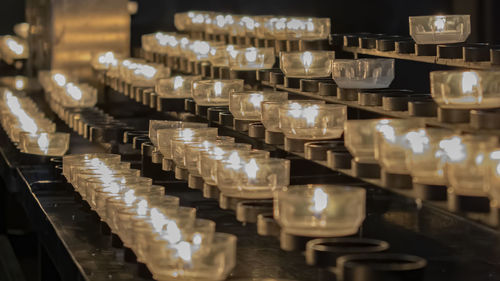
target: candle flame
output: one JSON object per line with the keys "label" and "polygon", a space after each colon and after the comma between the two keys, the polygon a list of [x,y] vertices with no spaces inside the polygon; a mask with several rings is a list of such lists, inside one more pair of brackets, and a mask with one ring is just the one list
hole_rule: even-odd
{"label": "candle flame", "polygon": [[184,78],[181,76],[176,76],[174,79],[174,90],[177,90],[182,87],[184,82]]}
{"label": "candle flame", "polygon": [[250,94],[249,102],[253,105],[255,109],[259,109],[259,111],[261,107],[261,103],[264,99],[263,95],[258,93],[252,93],[254,94]]}
{"label": "candle flame", "polygon": [[307,51],[301,55],[301,60],[306,71],[306,73],[308,72],[313,60],[313,56],[311,52]]}
{"label": "candle flame", "polygon": [[251,159],[248,164],[245,164],[244,166],[244,170],[248,178],[252,179],[256,179],[257,175],[257,171],[259,171],[260,170],[257,164],[255,159]]}
{"label": "candle flame", "polygon": [[245,57],[248,62],[255,62],[257,59],[257,49],[255,48],[247,48],[245,51]]}
{"label": "candle flame", "polygon": [[10,50],[14,52],[17,55],[21,55],[24,51],[24,47],[23,45],[19,43],[15,40],[11,38],[7,38],[6,41],[6,43]]}
{"label": "candle flame", "polygon": [[219,81],[218,81],[214,83],[214,92],[215,96],[220,97],[222,94],[223,83]]}
{"label": "candle flame", "polygon": [[439,146],[445,153],[450,162],[458,162],[463,161],[466,157],[467,153],[466,148],[462,142],[462,139],[458,136],[454,136],[454,137],[447,139],[441,140],[439,144]]}
{"label": "candle flame", "polygon": [[321,188],[315,188],[314,190],[314,194],[312,200],[312,204],[313,204],[310,208],[311,211],[315,213],[315,215],[318,215],[327,208],[328,204],[328,194]]}
{"label": "candle flame", "polygon": [[48,133],[41,133],[37,141],[37,143],[39,147],[40,150],[44,152],[44,154],[47,154],[48,152],[49,144],[49,140],[47,134]]}
{"label": "candle flame", "polygon": [[66,86],[66,93],[70,95],[74,100],[78,100],[77,101],[82,99],[83,94],[80,88],[74,84],[72,83],[68,83]]}
{"label": "candle flame", "polygon": [[444,16],[437,16],[434,21],[434,26],[436,31],[441,32],[444,30],[445,26],[446,20]]}

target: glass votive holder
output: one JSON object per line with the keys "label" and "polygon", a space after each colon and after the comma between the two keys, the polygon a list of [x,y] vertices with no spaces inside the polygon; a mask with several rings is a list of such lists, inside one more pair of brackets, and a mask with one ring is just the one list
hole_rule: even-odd
{"label": "glass votive holder", "polygon": [[158,79],[170,77],[171,72],[169,68],[159,64],[151,63],[143,63],[138,65],[134,68],[130,69],[129,73],[128,80],[131,84],[137,87],[155,87],[155,84]]}
{"label": "glass votive holder", "polygon": [[229,58],[231,55],[234,59],[236,57],[237,51],[235,51],[242,48],[234,45],[228,44],[230,45],[216,46],[212,46],[208,55],[208,59],[211,64],[211,65],[215,66],[224,67],[229,67]]}
{"label": "glass votive holder", "polygon": [[375,129],[376,125],[381,121],[377,119],[367,119],[365,120],[347,120],[344,125],[344,142],[346,147],[349,151],[356,159],[359,162],[371,162],[374,158],[374,154],[375,146],[374,148],[375,138]]}
{"label": "glass votive holder", "polygon": [[498,144],[498,137],[481,135],[464,135],[462,136],[456,135],[451,137],[443,139],[440,143],[446,154],[445,174],[450,188],[458,195],[486,197],[488,195],[485,189],[487,182],[488,164],[489,152],[495,148]]}
{"label": "glass votive holder", "polygon": [[207,184],[216,185],[216,167],[217,169],[216,161],[224,159],[225,155],[227,155],[229,151],[241,150],[245,150],[249,151],[251,148],[251,144],[239,143],[233,143],[231,144],[220,144],[213,147],[205,151],[201,151],[198,164],[198,170],[203,179]]}
{"label": "glass votive holder", "polygon": [[172,159],[175,164],[177,168],[187,169],[184,161],[186,156],[186,145],[190,144],[199,143],[205,140],[210,141],[215,141],[218,136],[191,137],[193,136],[186,137],[182,136],[174,136],[171,141],[171,153]]}
{"label": "glass votive holder", "polygon": [[351,60],[339,59],[333,61],[332,73],[332,77],[340,88],[369,89],[386,88],[390,85],[394,78],[394,59],[361,59]]}
{"label": "glass votive holder", "polygon": [[282,70],[286,77],[313,78],[330,77],[332,70],[332,63],[335,57],[335,53],[332,51],[297,51],[293,52],[280,52],[279,56],[280,58],[280,69]]}
{"label": "glass votive holder", "polygon": [[465,42],[471,31],[470,15],[436,15],[432,16],[415,16],[409,17],[409,32],[411,36],[417,44],[441,44]]}
{"label": "glass votive holder", "polygon": [[331,23],[330,18],[321,18],[313,17],[309,18],[301,17],[292,17],[287,19],[286,25],[285,36],[287,38],[292,38],[304,40],[311,40],[326,39],[329,35],[331,31]]}
{"label": "glass votive holder", "polygon": [[69,147],[70,138],[70,134],[66,133],[46,133],[42,132],[37,134],[30,134],[28,133],[20,135],[20,141],[23,152],[30,154],[40,155],[45,156],[63,156],[67,151]]}
{"label": "glass votive holder", "polygon": [[235,91],[243,91],[244,80],[238,79],[234,79],[222,80],[216,79],[218,80],[205,80],[193,82],[192,91],[192,96],[196,103],[200,105],[207,106],[229,105],[229,96],[230,92]]}
{"label": "glass votive holder", "polygon": [[167,78],[161,78],[156,81],[155,90],[158,95],[162,97],[179,98],[187,98],[191,96],[191,89],[193,81],[198,81],[203,78],[200,76],[196,76],[178,75],[173,77]]}
{"label": "glass votive holder", "polygon": [[280,128],[286,137],[292,139],[322,140],[323,139],[336,139],[341,137],[344,129],[344,123],[347,118],[347,106],[335,104],[328,104],[308,102],[294,102],[286,103],[280,106],[279,111]]}
{"label": "glass votive holder", "polygon": [[442,140],[452,136],[453,132],[450,130],[438,128],[420,128],[407,132],[405,138],[408,143],[408,147],[406,151],[406,164],[411,175],[414,183],[421,184],[443,186],[448,185],[444,174],[444,169],[446,162],[446,154],[443,148]]}
{"label": "glass votive holder", "polygon": [[276,60],[274,48],[260,48],[251,47],[247,48],[236,49],[231,52],[229,57],[229,66],[231,70],[247,70],[268,69],[272,68]]}
{"label": "glass votive holder", "polygon": [[500,71],[476,71],[434,71],[430,73],[431,93],[432,97],[440,107],[447,108],[466,109],[495,108],[500,107],[500,90],[498,83],[500,76]]}
{"label": "glass votive holder", "polygon": [[281,91],[235,91],[230,93],[229,104],[229,109],[235,119],[242,120],[257,121],[261,120],[261,103],[267,101],[272,101],[281,103],[288,100],[288,93]]}
{"label": "glass votive holder", "polygon": [[60,102],[63,107],[90,107],[94,106],[97,102],[97,89],[87,84],[77,84],[70,82],[58,91],[54,92],[60,94],[59,98]]}
{"label": "glass votive holder", "polygon": [[158,265],[154,266],[152,272],[155,279],[161,281],[171,280],[173,278],[181,280],[201,280],[206,279],[208,275],[213,280],[225,280],[236,265],[236,247],[237,237],[231,234],[222,233],[216,232],[213,239],[210,243],[203,244],[202,247],[207,247],[206,251],[199,250],[199,248],[191,243],[183,241],[173,246],[174,251],[169,252],[171,255],[167,258],[157,261]]}
{"label": "glass votive holder", "polygon": [[357,232],[365,217],[365,210],[366,192],[363,188],[328,185],[298,185],[296,186],[289,186],[278,191],[278,205],[280,217],[279,222],[286,233],[294,235],[313,237],[333,237],[353,235]]}
{"label": "glass votive holder", "polygon": [[201,128],[208,127],[207,123],[189,122],[180,121],[160,120],[150,120],[149,123],[149,136],[150,140],[154,145],[156,147],[158,146],[157,139],[157,131],[161,129],[166,129],[189,128]]}
{"label": "glass votive holder", "polygon": [[72,164],[75,164],[86,160],[97,159],[104,162],[108,163],[112,162],[116,163],[120,162],[121,158],[121,155],[117,154],[101,153],[90,153],[86,154],[78,154],[64,155],[62,159],[63,159],[63,174],[66,178],[70,177],[70,171]]}
{"label": "glass votive holder", "polygon": [[205,128],[185,128],[167,129],[163,129],[157,130],[157,135],[158,147],[164,158],[168,159],[172,159],[172,153],[171,140],[175,137],[189,137],[193,138],[204,137],[216,137],[218,132],[218,128]]}
{"label": "glass votive holder", "polygon": [[114,52],[110,51],[106,52],[100,53],[94,55],[91,60],[91,64],[94,70],[103,71],[109,70],[112,67],[117,67],[118,65],[118,59]]}
{"label": "glass votive holder", "polygon": [[198,165],[201,151],[206,151],[210,149],[219,144],[228,144],[236,142],[233,137],[223,136],[218,136],[215,141],[209,140],[204,140],[199,142],[195,142],[186,144],[186,149],[184,162],[190,174],[194,176],[201,176],[198,170]]}
{"label": "glass votive holder", "polygon": [[266,130],[266,131],[277,132],[281,132],[281,130],[279,126],[279,108],[283,103],[284,102],[268,101],[263,101],[261,104],[261,120]]}
{"label": "glass votive holder", "polygon": [[250,157],[241,159],[236,165],[232,160],[218,162],[217,173],[217,184],[222,193],[228,197],[232,197],[250,199],[266,199],[273,198],[273,190],[281,188],[289,185],[290,177],[290,161],[285,159],[258,157]]}
{"label": "glass votive holder", "polygon": [[406,150],[409,144],[406,140],[406,133],[408,130],[420,128],[424,127],[424,123],[422,119],[383,119],[376,125],[374,151],[375,159],[377,159],[382,168],[387,172],[397,174],[410,174],[410,173],[406,164]]}

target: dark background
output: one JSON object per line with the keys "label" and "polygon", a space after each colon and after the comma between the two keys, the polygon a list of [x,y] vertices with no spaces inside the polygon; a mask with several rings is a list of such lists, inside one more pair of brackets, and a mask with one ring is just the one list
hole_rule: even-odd
{"label": "dark background", "polygon": [[[174,30],[173,21],[173,16],[176,12],[192,10],[199,10],[220,11],[241,14],[272,14],[290,16],[307,16],[330,17],[332,21],[332,33],[366,32],[404,35],[408,35],[408,17],[413,15],[446,14],[470,14],[472,21],[472,30],[468,42],[487,42],[500,45],[500,1],[496,0],[327,0],[176,0],[136,0],[139,5],[138,13],[132,16],[131,37],[132,48],[140,47],[140,35],[161,30],[165,31]],[[428,91],[429,87],[428,75],[429,71],[441,69],[445,67],[406,61],[397,61],[396,68],[397,76],[391,87],[407,88],[422,92]],[[13,25],[24,20],[24,0],[0,0],[0,34],[11,34]]]}

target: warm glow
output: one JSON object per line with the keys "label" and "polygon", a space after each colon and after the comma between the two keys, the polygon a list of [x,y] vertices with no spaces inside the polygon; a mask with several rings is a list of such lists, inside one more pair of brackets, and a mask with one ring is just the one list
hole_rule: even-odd
{"label": "warm glow", "polygon": [[244,167],[244,171],[249,179],[256,179],[257,175],[257,171],[259,171],[260,170],[257,164],[255,159],[251,159],[248,164],[245,164]]}
{"label": "warm glow", "polygon": [[220,97],[222,94],[223,83],[219,81],[218,81],[214,83],[214,92],[215,96]]}
{"label": "warm glow", "polygon": [[174,87],[173,85],[174,90],[177,90],[183,87],[184,79],[182,76],[176,76],[174,79]]}
{"label": "warm glow", "polygon": [[409,148],[411,149],[414,154],[421,154],[428,149],[430,142],[429,138],[426,133],[425,129],[421,129],[421,130],[410,132],[406,134],[406,140],[407,140],[409,144]]}
{"label": "warm glow", "polygon": [[321,188],[315,188],[314,190],[314,194],[312,200],[312,206],[310,206],[310,210],[316,214],[314,215],[319,215],[327,208],[328,204],[328,194]]}
{"label": "warm glow", "polygon": [[230,168],[235,170],[241,167],[240,165],[241,163],[241,158],[239,157],[239,153],[236,151],[235,151],[231,153],[228,158],[228,162],[231,163],[225,167]]}
{"label": "warm glow", "polygon": [[478,81],[479,79],[476,73],[474,72],[463,72],[462,75],[462,91],[464,94],[468,93],[472,93],[476,91],[476,89],[478,86]]}
{"label": "warm glow", "polygon": [[47,134],[48,133],[41,133],[37,141],[37,143],[39,147],[40,150],[44,152],[44,154],[47,154],[49,146],[49,140]]}
{"label": "warm glow", "polygon": [[138,215],[141,216],[145,216],[148,212],[149,208],[148,205],[148,201],[145,199],[141,199],[137,204],[137,210],[136,210]]}
{"label": "warm glow", "polygon": [[63,87],[67,82],[66,78],[63,74],[57,73],[53,75],[53,80],[55,81],[58,86]]}
{"label": "warm glow", "polygon": [[257,59],[257,49],[255,48],[247,48],[245,51],[245,57],[248,62],[255,62]]}
{"label": "warm glow", "polygon": [[66,93],[70,96],[75,100],[77,100],[77,101],[82,99],[83,94],[80,88],[79,87],[72,83],[68,83],[66,86]]}
{"label": "warm glow", "polygon": [[108,66],[112,65],[117,67],[118,61],[115,57],[114,53],[112,52],[106,52],[105,54],[101,54],[98,58],[98,62],[103,65]]}
{"label": "warm glow", "polygon": [[434,21],[434,23],[435,31],[436,31],[440,32],[444,30],[445,26],[446,20],[444,16],[437,16]]}
{"label": "warm glow", "polygon": [[159,232],[163,230],[164,226],[168,223],[168,221],[164,214],[160,212],[157,208],[152,208],[150,212],[150,216],[151,222],[152,225],[154,230],[159,233]]}
{"label": "warm glow", "polygon": [[23,54],[24,50],[24,46],[21,44],[20,44],[15,40],[11,38],[7,38],[6,41],[6,43],[10,50],[13,52],[17,55],[19,55]]}
{"label": "warm glow", "polygon": [[134,74],[140,76],[142,76],[147,79],[151,79],[156,75],[157,71],[158,70],[154,67],[149,65],[140,65],[134,70]]}
{"label": "warm glow", "polygon": [[264,98],[262,94],[258,93],[253,93],[249,95],[249,101],[253,106],[256,109],[260,110],[261,106],[261,102],[262,102]]}
{"label": "warm glow", "polygon": [[173,244],[177,243],[181,241],[182,237],[181,229],[180,229],[175,221],[171,220],[170,220],[166,223],[166,227],[164,232],[162,236],[165,240]]}
{"label": "warm glow", "polygon": [[388,142],[393,144],[396,143],[396,136],[394,128],[390,125],[381,123],[376,126],[377,131],[381,133],[381,134],[385,139]]}
{"label": "warm glow", "polygon": [[24,89],[25,85],[24,79],[22,78],[16,78],[15,81],[15,87],[17,90],[21,90]]}
{"label": "warm glow", "polygon": [[304,108],[302,113],[302,117],[307,120],[306,121],[308,126],[314,126],[316,117],[318,116],[318,105],[313,105]]}
{"label": "warm glow", "polygon": [[301,55],[301,60],[304,66],[306,73],[308,72],[313,60],[313,56],[311,52],[307,51]]}
{"label": "warm glow", "polygon": [[462,161],[466,158],[467,154],[466,148],[462,142],[462,140],[459,136],[455,136],[453,137],[448,139],[444,139],[440,141],[439,146],[445,153],[450,162],[458,162]]}

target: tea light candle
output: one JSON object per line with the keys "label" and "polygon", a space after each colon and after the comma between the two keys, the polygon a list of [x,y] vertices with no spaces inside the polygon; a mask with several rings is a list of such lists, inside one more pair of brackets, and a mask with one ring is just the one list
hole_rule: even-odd
{"label": "tea light candle", "polygon": [[331,75],[332,67],[332,63],[335,57],[335,53],[332,51],[303,51],[299,52],[280,52],[280,67],[286,77],[311,78],[329,77]]}
{"label": "tea light candle", "polygon": [[164,158],[168,159],[172,159],[172,153],[171,155],[172,150],[171,143],[172,138],[176,136],[193,137],[201,137],[206,136],[206,137],[210,136],[217,137],[218,128],[177,128],[175,129],[161,129],[157,130],[157,135],[158,147]]}
{"label": "tea light candle", "polygon": [[20,140],[22,151],[26,153],[31,154],[47,156],[63,156],[67,151],[69,147],[70,135],[67,133],[48,133],[42,132],[37,134],[22,134]]}
{"label": "tea light candle", "polygon": [[28,59],[29,48],[27,42],[23,39],[16,36],[5,35],[0,37],[0,53],[5,61],[10,64],[17,59]]}
{"label": "tea light candle", "polygon": [[212,148],[219,144],[227,144],[234,143],[235,139],[231,137],[223,136],[218,136],[216,140],[205,140],[198,142],[187,143],[184,148],[186,149],[184,162],[190,174],[194,176],[201,176],[198,169],[198,165],[200,157],[201,151],[207,151]]}
{"label": "tea light candle", "polygon": [[424,126],[423,120],[419,119],[382,119],[376,126],[376,133],[374,146],[375,148],[375,157],[387,173],[388,172],[398,174],[408,174],[410,173],[406,164],[406,150],[409,144],[406,140],[406,132],[411,129],[416,129]]}
{"label": "tea light candle", "polygon": [[229,104],[229,96],[230,92],[235,91],[242,91],[243,87],[244,81],[240,79],[231,79],[229,80],[205,80],[194,82],[192,88],[192,96],[196,103],[200,105],[207,106],[221,106]]}
{"label": "tea light candle", "polygon": [[434,71],[430,73],[431,89],[431,93],[433,98],[440,107],[444,108],[467,109],[496,108],[500,106],[500,92],[496,87],[498,79],[500,79],[500,71]]}
{"label": "tea light candle", "polygon": [[351,60],[339,59],[333,61],[332,73],[332,77],[340,88],[355,89],[365,89],[386,88],[390,85],[394,78],[394,59],[363,59]]}
{"label": "tea light candle", "polygon": [[273,208],[279,208],[279,222],[285,232],[294,235],[313,237],[333,237],[353,235],[357,232],[365,217],[365,210],[366,192],[363,188],[328,185],[298,185],[284,188],[277,192],[277,205]]}
{"label": "tea light candle", "polygon": [[457,195],[476,196],[488,196],[483,187],[486,185],[488,158],[488,152],[497,146],[498,142],[497,138],[492,136],[476,135],[467,135],[461,136],[456,135],[443,139],[440,143],[447,156],[446,162],[445,173],[450,187]]}
{"label": "tea light candle", "polygon": [[290,160],[271,158],[266,158],[264,153],[259,157],[251,156],[244,157],[244,151],[242,156],[234,154],[230,155],[228,159],[224,161],[220,161],[217,165],[217,184],[222,193],[227,196],[232,197],[250,199],[265,199],[272,198],[274,190],[288,186],[290,178]]}
{"label": "tea light candle", "polygon": [[405,136],[406,140],[408,143],[408,148],[406,151],[406,163],[414,183],[430,185],[439,185],[441,186],[448,185],[444,174],[444,167],[446,163],[446,157],[445,148],[449,142],[446,139],[450,138],[453,134],[451,130],[432,128],[411,129]]}
{"label": "tea light candle", "polygon": [[313,140],[332,139],[340,138],[343,132],[344,123],[347,118],[347,107],[343,105],[329,104],[324,104],[320,102],[312,101],[291,101],[280,106],[279,111],[280,128],[286,137],[292,139],[309,139]]}
{"label": "tea light candle", "polygon": [[164,120],[150,120],[149,123],[149,136],[150,140],[156,148],[158,145],[157,138],[158,134],[158,130],[165,129],[172,129],[173,134],[174,130],[173,129],[182,128],[203,128],[208,127],[208,125],[204,123],[192,122],[176,121]]}
{"label": "tea light candle", "polygon": [[374,156],[375,146],[374,148],[375,138],[375,129],[376,125],[381,121],[377,119],[369,119],[367,120],[346,120],[344,128],[344,139],[345,145],[351,154],[355,157],[356,161],[365,163],[370,162],[375,159]]}
{"label": "tea light candle", "polygon": [[275,57],[274,48],[259,48],[252,47],[248,48],[237,49],[233,50],[229,57],[229,66],[231,70],[248,70],[267,69],[271,69],[275,62]]}
{"label": "tea light candle", "polygon": [[311,17],[309,18],[293,17],[287,19],[286,26],[286,30],[285,34],[286,38],[292,38],[306,40],[313,40],[326,39],[331,31],[331,25],[330,18],[315,18]]}
{"label": "tea light candle", "polygon": [[155,90],[158,95],[163,97],[178,98],[187,98],[191,96],[191,88],[193,82],[201,80],[201,76],[196,76],[178,75],[173,77],[167,78],[158,79],[155,86]]}
{"label": "tea light candle", "polygon": [[288,98],[288,93],[281,91],[245,91],[241,92],[235,91],[230,93],[229,104],[229,111],[233,114],[234,118],[239,120],[256,121],[261,121],[261,103],[267,101],[274,101],[280,103],[285,102]]}
{"label": "tea light candle", "polygon": [[212,46],[209,52],[208,57],[209,62],[214,66],[225,67],[229,67],[229,59],[230,55],[234,59],[239,49],[241,49],[241,48],[234,45],[228,44],[229,45],[217,46]]}
{"label": "tea light candle", "polygon": [[417,16],[409,17],[409,30],[410,34],[417,44],[443,44],[465,42],[471,31],[470,22],[470,15],[436,15],[434,16]]}
{"label": "tea light candle", "polygon": [[198,170],[203,179],[207,184],[216,185],[216,181],[217,171],[216,161],[223,159],[228,153],[228,151],[243,150],[251,150],[251,144],[237,143],[232,144],[219,144],[210,149],[206,151],[201,151],[198,166]]}
{"label": "tea light candle", "polygon": [[261,104],[261,120],[266,130],[266,131],[277,132],[281,132],[281,130],[279,126],[279,107],[283,104],[282,102],[268,101],[263,101]]}

